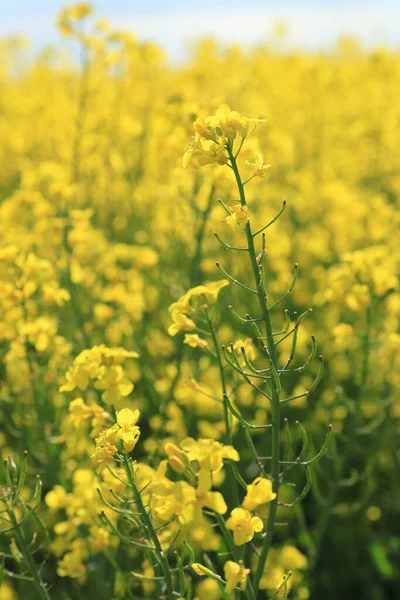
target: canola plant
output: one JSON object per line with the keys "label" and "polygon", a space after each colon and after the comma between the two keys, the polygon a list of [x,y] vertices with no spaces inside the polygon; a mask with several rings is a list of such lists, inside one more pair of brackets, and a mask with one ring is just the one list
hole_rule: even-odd
{"label": "canola plant", "polygon": [[344,40],[328,53],[279,52],[270,41],[250,51],[208,40],[198,43],[189,62],[171,66],[160,48],[112,28],[83,3],[64,9],[57,20],[61,33],[76,47],[71,56],[62,49],[48,48],[32,59],[22,39],[6,39],[0,43],[0,346],[1,350],[0,445],[3,461],[0,473],[0,599],[7,600],[149,599],[190,600],[394,598],[399,582],[400,532],[398,528],[400,381],[399,207],[400,183],[399,124],[400,57],[394,50],[363,50],[355,41]]}

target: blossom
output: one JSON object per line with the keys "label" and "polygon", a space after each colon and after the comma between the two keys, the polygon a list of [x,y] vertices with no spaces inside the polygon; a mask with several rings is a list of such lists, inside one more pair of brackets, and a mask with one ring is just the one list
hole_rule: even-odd
{"label": "blossom", "polygon": [[256,153],[255,159],[253,163],[246,161],[246,164],[254,169],[252,176],[254,177],[258,177],[263,178],[271,167],[271,165],[269,164],[264,164],[262,155],[258,153],[257,155]]}
{"label": "blossom", "polygon": [[198,480],[196,492],[197,501],[196,506],[200,508],[205,507],[215,511],[219,514],[225,514],[227,507],[224,498],[220,492],[211,491],[212,483],[211,472],[205,469],[200,469],[198,476]]}
{"label": "blossom", "polygon": [[244,349],[246,353],[246,357],[251,361],[256,359],[256,355],[252,339],[248,338],[244,340],[243,339],[239,339],[234,342],[233,347],[238,355],[238,359],[242,362],[241,363],[245,364],[244,360],[241,354],[241,348],[245,348]]}
{"label": "blossom", "polygon": [[101,432],[96,439],[96,447],[91,459],[101,472],[107,464],[114,462],[114,457],[118,450],[117,445],[120,439],[126,452],[131,452],[134,448],[140,436],[140,428],[136,425],[141,413],[137,410],[133,411],[129,409],[125,408],[116,412],[117,421],[113,426]]}
{"label": "blossom", "polygon": [[136,424],[140,416],[139,410],[132,411],[132,410],[125,408],[116,412],[117,419],[117,423],[120,427],[117,433],[117,437],[123,441],[124,448],[127,452],[131,452],[134,448],[140,436],[140,429]]}
{"label": "blossom", "polygon": [[65,375],[66,383],[60,387],[60,391],[72,391],[77,388],[82,390],[86,390],[92,381],[94,388],[103,391],[102,398],[106,403],[111,404],[115,403],[122,398],[128,396],[131,392],[134,386],[126,374],[122,364],[125,359],[139,357],[136,352],[128,351],[122,348],[111,348],[101,345],[82,352],[75,358],[74,362]]}
{"label": "blossom", "polygon": [[193,348],[200,347],[198,348],[204,349],[208,347],[208,343],[207,341],[200,338],[198,334],[186,334],[184,338],[184,343],[192,347]]}
{"label": "blossom", "polygon": [[250,572],[250,569],[244,567],[242,561],[238,563],[231,561],[227,561],[224,566],[224,572],[226,583],[225,589],[228,594],[232,592],[236,587],[240,585],[243,589],[246,587],[247,576]]}
{"label": "blossom", "polygon": [[252,135],[259,124],[266,122],[265,116],[260,114],[258,118],[244,116],[237,111],[233,111],[229,107],[225,106],[218,109],[215,114],[204,119],[200,117],[196,118],[193,124],[195,134],[191,141],[188,149],[183,156],[183,166],[186,168],[193,158],[196,157],[200,166],[215,163],[222,165],[227,164],[229,159],[227,151],[227,143],[230,144],[238,137],[243,139]]}
{"label": "blossom", "polygon": [[97,468],[100,473],[107,465],[114,462],[114,457],[118,450],[116,445],[107,440],[107,435],[103,432],[96,440],[96,446],[95,453],[91,457],[93,463]]}
{"label": "blossom", "polygon": [[270,480],[261,477],[257,477],[251,484],[247,486],[247,493],[243,501],[242,505],[244,509],[251,511],[259,506],[270,502],[275,499],[277,495],[273,492],[272,483]]}
{"label": "blossom", "polygon": [[78,22],[85,18],[89,16],[93,13],[93,9],[92,5],[86,2],[82,2],[76,4],[61,11],[58,21],[58,25],[63,35],[68,36],[72,35],[74,32],[74,27],[73,29],[74,22]]}
{"label": "blossom", "polygon": [[223,459],[229,459],[235,461],[239,461],[239,454],[231,445],[224,445],[215,440],[205,438],[197,440],[197,441],[192,438],[187,438],[180,442],[180,446],[187,454],[190,461],[197,461],[201,469],[205,469],[214,474],[218,473],[223,468]]}
{"label": "blossom", "polygon": [[91,407],[87,406],[84,402],[82,398],[76,398],[70,402],[69,407],[69,411],[72,420],[77,427],[83,420],[84,420],[89,418],[92,414]]}
{"label": "blossom", "polygon": [[[188,315],[193,317],[196,311],[196,299],[202,303],[206,302],[211,305],[216,303],[220,290],[230,284],[227,279],[216,281],[197,286],[188,290],[183,296],[169,306],[169,312],[173,321],[168,330],[169,335],[174,336],[180,331],[191,331],[196,328],[196,324]],[[185,342],[194,347],[196,346],[205,348],[208,344],[197,335],[190,335],[185,338]]]}
{"label": "blossom", "polygon": [[242,205],[238,203],[230,206],[229,208],[232,213],[225,219],[229,226],[233,229],[237,227],[244,227],[249,220],[249,209],[247,205]]}
{"label": "blossom", "polygon": [[258,516],[252,516],[250,512],[242,508],[234,508],[226,522],[226,527],[233,531],[234,543],[237,545],[242,545],[252,540],[255,532],[259,532],[263,530],[263,522]]}
{"label": "blossom", "polygon": [[201,576],[208,576],[215,577],[215,575],[210,569],[199,563],[193,563],[189,566],[195,571],[195,573]]}
{"label": "blossom", "polygon": [[293,587],[298,585],[302,579],[302,575],[301,571],[305,570],[307,566],[307,559],[294,545],[284,545],[280,547],[271,548],[263,575],[260,582],[260,589],[266,589],[272,592],[280,586],[285,577],[285,573],[289,571],[293,573],[292,577],[288,580],[287,586],[289,591]]}
{"label": "blossom", "polygon": [[103,390],[102,398],[106,404],[115,404],[121,397],[125,397],[129,395],[133,389],[133,384],[126,376],[123,368],[119,365],[115,365],[100,371],[99,379],[95,382],[94,386],[96,389]]}
{"label": "blossom", "polygon": [[221,600],[219,585],[217,580],[213,578],[205,578],[196,585],[196,593],[195,600]]}
{"label": "blossom", "polygon": [[226,164],[228,161],[228,157],[224,145],[223,140],[219,139],[217,142],[209,140],[194,138],[190,144],[188,149],[183,156],[183,166],[186,168],[193,158],[196,157],[198,161],[199,165],[203,166],[208,164],[215,163],[222,165]]}
{"label": "blossom", "polygon": [[61,577],[66,577],[75,578],[80,580],[84,579],[86,572],[85,566],[83,563],[82,557],[72,552],[68,552],[63,556],[62,560],[59,561],[57,569],[57,574]]}
{"label": "blossom", "polygon": [[179,473],[183,473],[187,470],[190,465],[190,462],[186,453],[177,446],[171,443],[167,443],[165,446],[165,450],[168,456],[168,461],[170,465],[173,470]]}
{"label": "blossom", "polygon": [[169,335],[174,336],[180,331],[190,331],[196,328],[196,325],[193,320],[192,320],[182,313],[177,311],[173,311],[171,315],[172,321],[173,319],[173,324],[169,326],[168,331]]}
{"label": "blossom", "polygon": [[186,525],[193,521],[196,498],[195,490],[187,481],[170,482],[167,478],[154,486],[154,493],[151,500],[151,507],[153,512],[160,520],[165,522],[176,516],[181,525]]}
{"label": "blossom", "polygon": [[220,290],[229,285],[229,280],[225,279],[217,281],[208,283],[205,286],[206,290],[204,292],[207,302],[211,304],[216,304]]}
{"label": "blossom", "polygon": [[53,510],[57,510],[62,509],[66,507],[68,503],[68,495],[65,489],[60,485],[55,485],[52,490],[47,493],[45,497],[45,502],[47,506]]}

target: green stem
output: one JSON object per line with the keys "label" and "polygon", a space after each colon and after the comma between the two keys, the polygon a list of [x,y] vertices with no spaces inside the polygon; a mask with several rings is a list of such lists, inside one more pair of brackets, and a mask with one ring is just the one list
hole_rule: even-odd
{"label": "green stem", "polygon": [[[213,205],[213,201],[215,190],[215,186],[213,185],[209,194],[206,208],[201,214],[201,221],[196,236],[196,247],[192,258],[189,285],[190,288],[200,283],[202,279],[202,273],[200,268],[202,257],[202,249],[204,238],[206,225]],[[177,385],[181,374],[182,364],[185,352],[185,346],[181,339],[179,342],[179,347],[176,360],[177,364],[177,371],[171,386],[168,396],[173,397]],[[195,196],[198,192],[199,186],[196,182],[193,192]],[[165,402],[160,409],[161,412],[165,411]]]}
{"label": "green stem", "polygon": [[[274,368],[278,372],[278,364],[276,347],[273,336],[273,332],[264,287],[261,279],[254,242],[254,236],[249,222],[246,223],[245,229],[251,265],[256,286],[258,300],[264,322],[268,355]],[[279,390],[273,379],[271,385],[271,413],[272,427],[271,472],[274,492],[278,495],[280,467],[280,417]],[[273,537],[277,515],[278,497],[270,503],[267,528],[253,581],[254,594],[257,596],[265,565]],[[247,206],[244,186],[241,179],[236,159],[233,153],[231,144],[228,144],[228,152],[238,189],[241,205]]]}
{"label": "green stem", "polygon": [[208,198],[206,208],[201,214],[201,221],[196,237],[196,248],[191,262],[190,279],[190,287],[200,284],[203,278],[202,276],[201,267],[203,244],[206,226],[213,204],[215,189],[215,185],[212,185]]}
{"label": "green stem", "polygon": [[219,369],[222,389],[223,395],[223,408],[224,412],[225,432],[226,443],[232,444],[232,438],[229,419],[229,410],[226,399],[227,393],[227,389],[223,364],[220,349],[216,335],[215,329],[211,320],[207,309],[204,309],[205,314],[213,342],[215,352]]}
{"label": "green stem", "polygon": [[[221,383],[223,395],[223,407],[225,427],[225,443],[232,445],[233,442],[229,418],[229,410],[227,396],[227,388],[223,363],[220,348],[214,326],[207,310],[208,309],[204,309],[205,314],[213,342],[214,347],[220,374]],[[235,479],[234,467],[230,461],[227,467],[227,482],[229,489],[232,493],[232,499],[235,506],[239,506],[239,500],[236,477]]]}
{"label": "green stem", "polygon": [[125,470],[128,478],[129,484],[133,492],[135,502],[141,515],[145,527],[153,544],[161,566],[166,583],[167,591],[166,599],[173,600],[174,596],[173,582],[167,556],[164,553],[157,535],[148,513],[145,508],[139,491],[136,485],[135,479],[132,470],[132,464],[127,453],[124,451],[123,456]]}
{"label": "green stem", "polygon": [[19,548],[24,558],[28,570],[38,593],[38,597],[42,600],[50,600],[50,597],[39,575],[31,552],[27,543],[23,532],[15,515],[12,505],[6,499],[5,501],[6,507]]}

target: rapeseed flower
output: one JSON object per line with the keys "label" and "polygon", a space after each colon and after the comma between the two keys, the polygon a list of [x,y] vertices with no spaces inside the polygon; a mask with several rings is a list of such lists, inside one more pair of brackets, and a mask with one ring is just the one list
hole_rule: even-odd
{"label": "rapeseed flower", "polygon": [[257,507],[268,503],[275,499],[277,495],[273,492],[272,483],[270,480],[261,477],[257,477],[251,484],[247,486],[247,493],[242,503],[243,508],[249,511],[253,511]]}
{"label": "rapeseed flower", "polygon": [[247,543],[253,539],[255,533],[263,530],[263,522],[259,517],[251,515],[249,511],[242,508],[235,508],[231,513],[230,517],[226,520],[226,525],[228,529],[232,530],[235,544],[240,545]]}

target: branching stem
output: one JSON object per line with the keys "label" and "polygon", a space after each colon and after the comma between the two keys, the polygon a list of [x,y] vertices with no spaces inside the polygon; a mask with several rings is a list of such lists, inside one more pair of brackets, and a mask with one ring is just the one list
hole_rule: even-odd
{"label": "branching stem", "polygon": [[[279,368],[277,354],[266,296],[260,273],[254,242],[255,235],[262,232],[264,228],[253,235],[250,222],[246,223],[245,229],[247,240],[248,251],[254,279],[256,286],[256,291],[265,327],[266,343],[271,365],[278,374]],[[272,379],[271,388],[272,444],[271,473],[274,493],[278,493],[280,468],[280,407],[279,390],[276,382]],[[278,503],[277,498],[270,503],[267,528],[252,584],[254,593],[257,598],[260,583],[273,537],[276,521]],[[239,193],[241,206],[247,206],[244,187],[237,164],[236,157],[233,153],[231,143],[227,148]]]}

